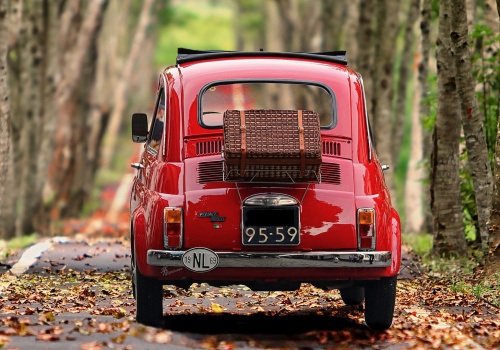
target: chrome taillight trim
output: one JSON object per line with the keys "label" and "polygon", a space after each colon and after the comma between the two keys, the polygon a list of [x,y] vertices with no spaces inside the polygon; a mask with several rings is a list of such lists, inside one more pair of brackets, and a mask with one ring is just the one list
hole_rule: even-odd
{"label": "chrome taillight trim", "polygon": [[[292,206],[296,206],[300,203],[297,199],[292,196],[286,194],[278,193],[258,193],[260,194],[255,194],[248,197],[243,201],[244,206],[261,207],[273,207]],[[249,201],[259,198],[260,197],[266,197],[270,199],[274,198],[279,201],[281,197],[289,200],[293,202],[292,203],[286,204],[268,204],[270,203],[264,204],[250,204]]]}
{"label": "chrome taillight trim", "polygon": [[[363,251],[371,251],[375,250],[376,246],[377,237],[376,220],[376,216],[375,209],[373,208],[358,208],[357,211],[356,215],[357,237],[357,242],[358,250]],[[375,214],[373,215],[374,219],[373,226],[374,226],[372,243],[371,248],[362,248],[361,245],[361,240],[359,219],[359,215],[360,211],[371,211]]]}
{"label": "chrome taillight trim", "polygon": [[[183,246],[184,226],[183,228],[184,216],[183,209],[179,207],[166,207],[164,208],[163,217],[163,244],[165,248],[166,249],[180,250]],[[180,225],[181,225],[180,231],[179,246],[177,247],[172,247],[168,245],[168,224],[165,220],[165,214],[168,209],[177,209],[181,211],[181,221]]]}

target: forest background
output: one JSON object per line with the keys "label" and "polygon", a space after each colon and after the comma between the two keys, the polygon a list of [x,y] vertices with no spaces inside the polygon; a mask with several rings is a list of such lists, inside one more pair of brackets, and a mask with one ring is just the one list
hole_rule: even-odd
{"label": "forest background", "polygon": [[498,130],[500,71],[498,50],[500,46],[498,4],[493,0],[317,0],[313,1],[295,0],[195,0],[91,0],[0,0],[0,238],[58,234],[67,219],[90,216],[99,208],[102,190],[119,182],[129,171],[130,160],[140,151],[130,141],[130,115],[134,112],[151,111],[158,74],[165,67],[174,63],[178,47],[221,50],[312,51],[346,50],[349,66],[363,75],[376,147],[380,162],[392,168],[385,172],[386,180],[403,222],[405,240],[413,244],[415,249],[448,256],[466,256],[471,253],[495,272],[500,266],[500,141]]}

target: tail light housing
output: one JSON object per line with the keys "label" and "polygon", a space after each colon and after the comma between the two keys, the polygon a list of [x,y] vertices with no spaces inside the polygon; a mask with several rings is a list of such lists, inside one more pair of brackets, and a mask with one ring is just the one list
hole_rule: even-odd
{"label": "tail light housing", "polygon": [[171,249],[177,249],[182,247],[183,242],[183,212],[182,208],[174,207],[166,207],[164,210],[164,220],[163,224],[164,232],[164,247]]}
{"label": "tail light housing", "polygon": [[376,233],[375,210],[372,208],[359,208],[357,211],[357,220],[358,242],[358,249],[364,251],[371,250],[375,250],[376,246]]}

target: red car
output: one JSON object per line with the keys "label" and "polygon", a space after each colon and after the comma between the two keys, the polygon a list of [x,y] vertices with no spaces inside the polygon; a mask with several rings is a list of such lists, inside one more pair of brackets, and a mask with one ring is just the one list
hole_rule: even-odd
{"label": "red car", "polygon": [[[133,114],[132,137],[134,142],[146,142],[140,163],[131,164],[137,171],[131,195],[130,224],[132,248],[133,288],[137,304],[136,320],[141,323],[158,326],[162,323],[162,285],[167,284],[187,288],[194,282],[206,282],[214,286],[244,284],[255,290],[297,290],[302,282],[326,289],[339,289],[345,304],[360,304],[365,300],[365,321],[371,328],[386,329],[392,324],[396,291],[396,276],[400,267],[401,245],[400,219],[391,202],[381,166],[375,153],[370,131],[361,76],[346,65],[345,52],[300,53],[199,51],[180,49],[176,65],[167,68],[160,76],[155,107],[150,128],[145,114]],[[225,168],[223,122],[228,110],[313,111],[319,116],[320,168],[307,179],[291,172],[278,181],[267,177],[233,179]]]}

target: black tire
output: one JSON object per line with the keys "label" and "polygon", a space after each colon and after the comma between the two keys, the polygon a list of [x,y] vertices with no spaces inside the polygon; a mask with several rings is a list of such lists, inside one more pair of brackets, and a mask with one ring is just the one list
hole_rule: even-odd
{"label": "black tire", "polygon": [[361,304],[364,300],[365,298],[364,287],[353,286],[353,287],[344,288],[340,289],[341,298],[346,305],[357,305]]}
{"label": "black tire", "polygon": [[387,329],[392,325],[393,315],[395,307],[397,280],[397,276],[381,278],[379,281],[370,281],[365,287],[365,320],[368,326],[373,329],[383,330]]}
{"label": "black tire", "polygon": [[135,262],[133,268],[133,280],[132,284],[135,291],[134,295],[136,300],[136,321],[142,324],[155,327],[160,327],[162,323],[163,309],[162,300],[163,302],[163,287],[162,282],[156,279],[147,277],[141,274]]}

